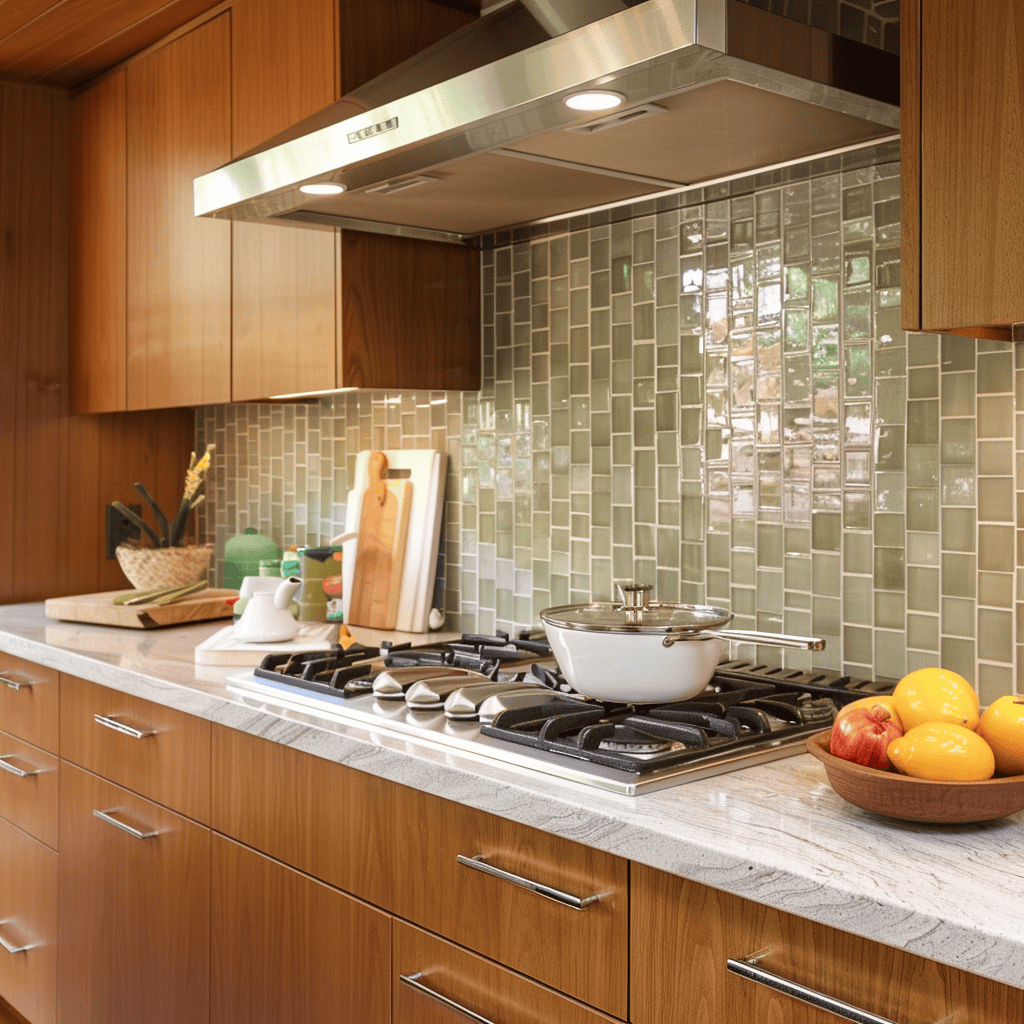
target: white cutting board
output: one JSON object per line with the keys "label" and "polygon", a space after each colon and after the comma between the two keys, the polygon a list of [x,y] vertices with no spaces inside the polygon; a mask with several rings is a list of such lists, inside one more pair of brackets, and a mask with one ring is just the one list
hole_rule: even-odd
{"label": "white cutting board", "polygon": [[[389,479],[406,479],[412,484],[412,498],[401,583],[396,630],[415,633],[427,632],[436,573],[448,453],[429,449],[412,450],[384,450],[389,466]],[[367,488],[370,451],[362,451],[357,456],[354,482],[347,501],[345,531],[358,533],[364,494]],[[342,572],[344,584],[343,607],[347,621],[348,603],[353,584],[358,540],[354,539],[344,543]]]}
{"label": "white cutting board", "polygon": [[301,622],[295,638],[291,641],[260,643],[242,641],[235,637],[233,624],[224,628],[195,647],[194,658],[196,664],[214,665],[259,666],[266,655],[280,653],[298,653],[317,650],[329,651],[337,642],[339,623]]}

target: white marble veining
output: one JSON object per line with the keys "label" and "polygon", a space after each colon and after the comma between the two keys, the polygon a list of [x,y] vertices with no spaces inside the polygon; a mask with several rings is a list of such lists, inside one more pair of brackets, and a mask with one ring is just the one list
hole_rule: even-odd
{"label": "white marble veining", "polygon": [[876,817],[844,802],[829,787],[821,765],[807,754],[631,798],[435,749],[424,744],[291,712],[281,714],[264,709],[257,697],[236,697],[224,684],[230,670],[193,665],[193,647],[220,627],[219,623],[148,632],[48,621],[40,605],[0,606],[0,650],[418,789],[531,826],[1024,989],[1024,813],[980,825],[938,826],[905,824]]}

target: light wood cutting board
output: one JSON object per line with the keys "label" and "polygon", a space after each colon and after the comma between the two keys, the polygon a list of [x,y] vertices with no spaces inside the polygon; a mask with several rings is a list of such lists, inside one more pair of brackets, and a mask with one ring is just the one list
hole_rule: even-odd
{"label": "light wood cutting board", "polygon": [[143,604],[131,606],[113,605],[114,598],[135,591],[128,590],[48,599],[45,603],[45,613],[48,618],[138,629],[148,629],[192,623],[233,616],[232,606],[226,599],[239,597],[238,590],[210,588],[195,595],[167,605]]}
{"label": "light wood cutting board", "polygon": [[369,483],[363,499],[352,591],[348,607],[347,622],[352,625],[388,630],[396,628],[401,579],[412,499],[412,484],[407,480],[387,480],[388,460],[382,452],[372,452],[369,465]]}

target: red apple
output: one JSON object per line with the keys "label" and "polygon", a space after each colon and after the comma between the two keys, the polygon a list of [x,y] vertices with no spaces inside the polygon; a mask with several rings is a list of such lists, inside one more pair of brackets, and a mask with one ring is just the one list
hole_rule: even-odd
{"label": "red apple", "polygon": [[886,771],[891,767],[886,751],[889,743],[903,734],[903,728],[897,717],[883,703],[876,703],[865,706],[858,701],[859,706],[843,709],[834,722],[830,737],[830,753],[849,761]]}

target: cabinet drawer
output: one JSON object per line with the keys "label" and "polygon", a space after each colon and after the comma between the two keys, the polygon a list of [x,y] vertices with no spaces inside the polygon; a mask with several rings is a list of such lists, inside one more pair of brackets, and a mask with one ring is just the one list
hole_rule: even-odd
{"label": "cabinet drawer", "polygon": [[210,778],[210,724],[187,714],[71,676],[63,675],[60,725],[61,757],[180,813],[206,824],[209,820]]}
{"label": "cabinet drawer", "polygon": [[[496,1024],[610,1024],[612,1019],[452,944],[402,922],[395,920],[393,955],[394,965],[392,993],[393,1020],[405,1024],[434,1024],[438,1021],[461,1021],[469,1018],[460,1008]],[[443,1006],[455,1011],[450,1015]]]}
{"label": "cabinet drawer", "polygon": [[59,762],[57,758],[0,730],[0,815],[51,848],[56,850],[59,774]]}
{"label": "cabinet drawer", "polygon": [[58,671],[0,652],[0,729],[53,753],[58,754]]}
{"label": "cabinet drawer", "polygon": [[[741,960],[766,950],[756,968],[899,1024],[924,1024],[955,1019],[977,1024],[997,1024],[1024,1019],[1024,992],[929,960],[636,864],[632,868],[632,1020],[639,1024],[731,1024],[738,1021],[771,1021],[775,1024],[834,1024],[839,1019],[832,1013],[727,970],[727,959]],[[699,968],[700,988],[695,987],[693,973],[679,967],[692,964]],[[666,964],[663,951],[672,950],[671,963]]]}
{"label": "cabinet drawer", "polygon": [[52,1024],[56,1020],[57,906],[58,855],[5,821],[0,820],[0,978],[0,996],[34,1024]]}
{"label": "cabinet drawer", "polygon": [[[615,1016],[626,1018],[628,977],[628,861],[452,802],[397,786],[396,869],[391,908],[396,914]],[[602,897],[578,909],[558,901],[560,894],[576,898]],[[552,899],[515,883],[515,877],[550,888]],[[504,873],[500,876],[485,872],[485,866]]]}
{"label": "cabinet drawer", "polygon": [[390,1023],[391,917],[325,884],[221,836],[213,834],[211,894],[211,1020],[221,1024],[310,1024],[336,1021],[363,1024]]}
{"label": "cabinet drawer", "polygon": [[392,900],[393,837],[392,828],[395,784],[298,751],[221,726],[213,726],[211,825],[218,831],[372,903],[388,908]]}

